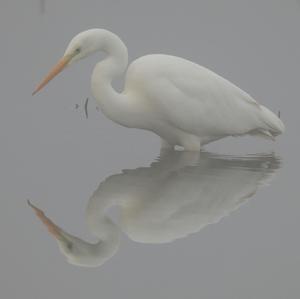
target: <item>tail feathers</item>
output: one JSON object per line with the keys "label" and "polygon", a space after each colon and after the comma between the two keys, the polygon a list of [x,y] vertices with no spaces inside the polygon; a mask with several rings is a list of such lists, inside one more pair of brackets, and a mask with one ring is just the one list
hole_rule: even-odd
{"label": "tail feathers", "polygon": [[260,106],[261,110],[261,118],[265,126],[263,127],[265,128],[259,131],[264,135],[271,135],[273,138],[281,134],[285,131],[285,127],[283,123],[280,118],[267,108],[263,106]]}
{"label": "tail feathers", "polygon": [[270,133],[269,131],[262,129],[256,129],[258,130],[254,130],[250,132],[249,131],[249,135],[255,136],[270,140],[275,141],[275,136]]}

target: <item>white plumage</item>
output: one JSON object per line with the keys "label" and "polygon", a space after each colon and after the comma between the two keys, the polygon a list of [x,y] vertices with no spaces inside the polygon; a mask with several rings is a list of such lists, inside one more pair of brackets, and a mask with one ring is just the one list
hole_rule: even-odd
{"label": "white plumage", "polygon": [[138,128],[152,131],[161,137],[163,147],[181,146],[188,150],[199,150],[202,145],[227,136],[235,136],[248,134],[262,136],[273,139],[284,131],[284,126],[281,120],[272,112],[265,107],[259,104],[248,94],[230,82],[206,68],[184,59],[174,56],[158,54],[144,56],[132,62],[126,73],[124,92],[118,93],[112,88],[111,83],[115,77],[125,72],[128,64],[128,58],[127,49],[123,42],[114,34],[102,29],[92,29],[81,33],[74,37],[67,49],[63,58],[38,87],[35,92],[39,90],[59,72],[66,66],[97,51],[103,51],[107,53],[107,57],[96,65],[92,77],[92,91],[103,113],[112,120],[124,126]]}

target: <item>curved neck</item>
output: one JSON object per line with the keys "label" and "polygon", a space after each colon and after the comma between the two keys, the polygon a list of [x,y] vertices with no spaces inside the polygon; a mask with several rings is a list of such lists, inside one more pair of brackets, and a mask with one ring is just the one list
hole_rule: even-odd
{"label": "curved neck", "polygon": [[[123,42],[118,36],[113,33],[106,30],[101,30],[99,33],[99,44],[98,46],[99,50],[105,52],[107,55],[106,59],[102,61],[97,64],[94,70],[92,79],[96,75],[101,77],[105,81],[110,83],[115,77],[124,73],[127,67],[128,63],[128,53],[127,48]],[[95,74],[98,70],[101,73]]]}
{"label": "curved neck", "polygon": [[114,90],[111,84],[113,79],[125,72],[128,64],[128,52],[125,45],[118,36],[108,31],[102,31],[99,36],[99,50],[104,52],[108,55],[104,60],[97,63],[92,73],[91,86],[93,94],[97,101],[101,109],[106,116],[116,122],[122,124],[120,125],[129,126],[126,122],[126,114],[130,113],[129,102],[125,95]]}

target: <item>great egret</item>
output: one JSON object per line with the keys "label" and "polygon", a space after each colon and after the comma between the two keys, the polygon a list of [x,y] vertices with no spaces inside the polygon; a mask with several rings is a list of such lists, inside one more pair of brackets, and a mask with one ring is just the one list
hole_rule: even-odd
{"label": "great egret", "polygon": [[126,74],[124,91],[120,93],[116,92],[111,85],[112,80],[126,71],[128,60],[127,48],[118,36],[113,33],[103,29],[91,29],[80,33],[73,38],[67,48],[63,57],[38,86],[33,94],[37,93],[41,89],[54,77],[67,66],[97,51],[103,51],[108,55],[104,60],[96,64],[91,79],[92,92],[104,114],[112,120],[126,127],[145,129],[153,132],[160,136],[162,147],[182,146],[185,150],[196,151],[203,145],[227,136],[238,136],[247,134],[260,136],[273,139],[284,131],[284,124],[275,114],[265,107],[259,104],[248,94],[230,82],[206,68],[184,59],[174,56],[158,54],[142,56],[131,63]]}
{"label": "great egret", "polygon": [[[221,156],[205,153],[191,152],[178,152],[172,151],[163,155],[160,160],[152,163],[150,167],[142,167],[131,170],[124,170],[120,173],[109,177],[101,183],[88,202],[86,215],[90,232],[99,240],[95,244],[89,243],[64,231],[43,214],[41,210],[29,203],[57,241],[62,253],[71,264],[82,266],[100,266],[117,252],[120,244],[120,234],[122,230],[135,242],[157,244],[170,242],[197,232],[211,223],[216,223],[236,209],[256,192],[258,186],[270,181],[276,171],[280,166],[280,161],[272,154],[241,157],[227,156]],[[121,210],[121,218],[116,225],[107,215],[107,209],[115,205],[119,206]]]}

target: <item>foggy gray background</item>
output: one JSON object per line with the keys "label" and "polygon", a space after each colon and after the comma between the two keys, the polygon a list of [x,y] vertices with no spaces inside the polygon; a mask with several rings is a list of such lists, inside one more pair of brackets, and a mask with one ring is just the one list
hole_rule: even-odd
{"label": "foggy gray background", "polygon": [[[70,0],[30,0],[24,1],[2,0],[0,4],[1,67],[0,152],[0,292],[1,298],[241,298],[298,298],[300,293],[299,189],[299,120],[300,2],[295,0],[160,1]],[[230,138],[209,145],[205,150],[223,153],[252,153],[273,151],[282,158],[282,166],[270,186],[261,188],[249,202],[217,224],[211,225],[198,233],[166,245],[145,245],[132,242],[124,235],[118,254],[100,268],[92,269],[78,268],[68,264],[61,255],[55,243],[25,203],[28,197],[68,231],[82,237],[88,238],[84,215],[86,202],[100,182],[110,175],[128,169],[149,165],[159,155],[159,138],[151,133],[117,126],[95,109],[95,103],[90,94],[90,78],[93,65],[101,56],[96,55],[68,69],[36,96],[31,96],[34,87],[63,53],[70,39],[80,31],[94,27],[105,28],[119,35],[128,47],[130,61],[148,53],[164,53],[181,56],[208,67],[238,85],[260,102],[274,111],[280,111],[287,130],[275,143],[247,137],[238,139]],[[89,96],[89,118],[85,119],[83,105]]]}

